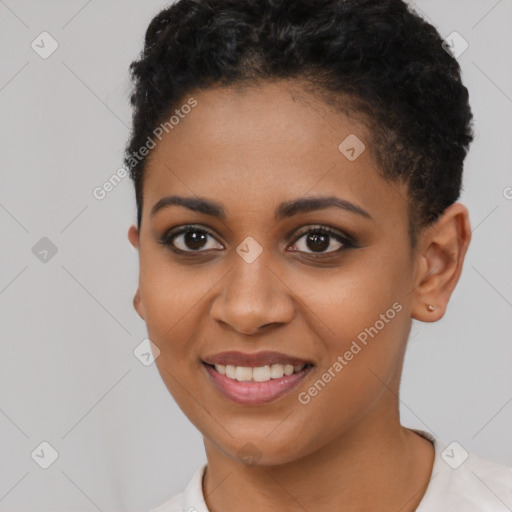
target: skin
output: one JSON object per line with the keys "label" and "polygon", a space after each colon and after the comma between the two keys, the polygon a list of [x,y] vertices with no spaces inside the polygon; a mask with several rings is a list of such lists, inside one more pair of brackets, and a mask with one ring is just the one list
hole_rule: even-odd
{"label": "skin", "polygon": [[[404,353],[413,318],[427,323],[442,318],[461,271],[471,232],[466,208],[458,202],[447,208],[437,222],[419,233],[417,245],[412,250],[408,232],[407,188],[381,178],[371,154],[371,140],[363,123],[336,112],[300,88],[297,82],[264,83],[253,89],[215,88],[194,92],[198,105],[153,148],[144,185],[141,231],[131,225],[128,236],[140,257],[139,287],[134,298],[134,307],[146,323],[149,337],[161,351],[156,363],[165,385],[183,411],[203,435],[208,465],[202,488],[210,511],[322,510],[367,511],[414,511],[418,505],[431,478],[434,455],[432,443],[400,425],[398,393]],[[226,350],[254,351],[275,350],[313,361],[314,369],[295,390],[271,403],[255,406],[237,404],[224,397],[211,383],[201,362],[202,358]],[[298,401],[298,393],[308,390],[366,328],[373,325],[397,301],[403,308],[306,406]],[[279,203],[306,196],[334,195],[362,207],[371,217],[332,207],[275,221],[274,210]],[[173,205],[150,217],[150,209],[161,198],[172,194],[203,197],[223,204],[227,215],[224,220]],[[198,256],[180,235],[174,243],[189,253],[179,256],[157,241],[173,228],[192,223],[213,233]],[[332,237],[321,258],[304,235],[318,223],[355,236],[358,246],[337,252],[341,244]],[[353,132],[368,148],[353,162],[338,151],[338,144]],[[235,250],[248,235],[261,245],[262,254],[249,265]],[[253,463],[241,459],[245,449],[256,454]]]}

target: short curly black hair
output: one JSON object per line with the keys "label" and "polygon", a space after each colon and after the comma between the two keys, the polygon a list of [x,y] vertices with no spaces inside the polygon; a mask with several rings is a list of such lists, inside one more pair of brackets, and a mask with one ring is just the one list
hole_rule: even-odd
{"label": "short curly black hair", "polygon": [[130,140],[126,147],[124,163],[134,183],[137,207],[137,222],[140,229],[142,210],[142,192],[147,156],[141,157],[140,151],[153,137],[155,128],[162,124],[191,91],[216,86],[252,86],[262,82],[289,79],[304,83],[328,104],[345,113],[363,116],[371,137],[369,145],[382,176],[388,180],[407,184],[412,239],[417,229],[433,221],[460,196],[464,158],[474,137],[468,91],[461,81],[459,63],[442,46],[443,41],[437,30],[402,0],[179,0],[157,14],[147,28],[144,47],[139,59],[131,62],[133,125]]}

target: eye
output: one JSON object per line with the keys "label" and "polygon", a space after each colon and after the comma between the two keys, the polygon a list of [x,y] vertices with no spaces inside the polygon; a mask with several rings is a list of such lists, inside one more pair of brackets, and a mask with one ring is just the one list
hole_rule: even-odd
{"label": "eye", "polygon": [[[305,252],[309,254],[322,254],[339,252],[345,249],[356,246],[350,239],[350,238],[326,226],[316,226],[302,233],[301,236],[297,239],[291,247],[296,247],[291,251]],[[309,249],[313,252],[309,252],[305,249]],[[330,248],[332,250],[326,250]]]}
{"label": "eye", "polygon": [[185,226],[178,231],[168,233],[158,242],[179,252],[202,252],[203,250],[222,249],[224,248],[213,236],[208,230],[195,226]]}
{"label": "eye", "polygon": [[[327,226],[318,225],[303,231],[295,241],[291,247],[291,252],[304,252],[308,254],[320,255],[335,253],[355,246],[355,242],[350,237]],[[225,249],[207,229],[192,225],[186,225],[175,231],[167,232],[158,242],[163,245],[178,253],[200,253],[212,250]]]}

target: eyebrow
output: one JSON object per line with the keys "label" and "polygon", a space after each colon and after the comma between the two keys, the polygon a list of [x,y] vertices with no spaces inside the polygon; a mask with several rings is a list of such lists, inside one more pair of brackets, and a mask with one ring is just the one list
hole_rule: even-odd
{"label": "eyebrow", "polygon": [[[373,220],[372,216],[365,210],[358,206],[346,200],[333,196],[311,196],[283,202],[278,205],[275,212],[275,220],[281,220],[299,214],[332,207],[336,207],[362,216]],[[175,205],[184,207],[190,210],[222,219],[227,219],[226,211],[220,203],[201,197],[189,197],[173,195],[161,198],[152,208],[150,215],[152,217],[159,211],[165,208]]]}

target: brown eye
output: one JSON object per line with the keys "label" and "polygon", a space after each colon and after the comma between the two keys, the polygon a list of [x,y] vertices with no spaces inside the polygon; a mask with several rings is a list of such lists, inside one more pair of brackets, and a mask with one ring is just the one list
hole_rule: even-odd
{"label": "brown eye", "polygon": [[178,231],[167,235],[161,243],[179,251],[186,252],[199,252],[203,250],[219,249],[223,249],[223,245],[219,244],[210,232],[204,229],[192,226],[188,226]]}
{"label": "brown eye", "polygon": [[326,227],[316,227],[305,232],[295,241],[292,247],[294,247],[293,251],[303,252],[311,254],[325,254],[337,252],[349,247],[353,247],[354,245],[347,237]]}

